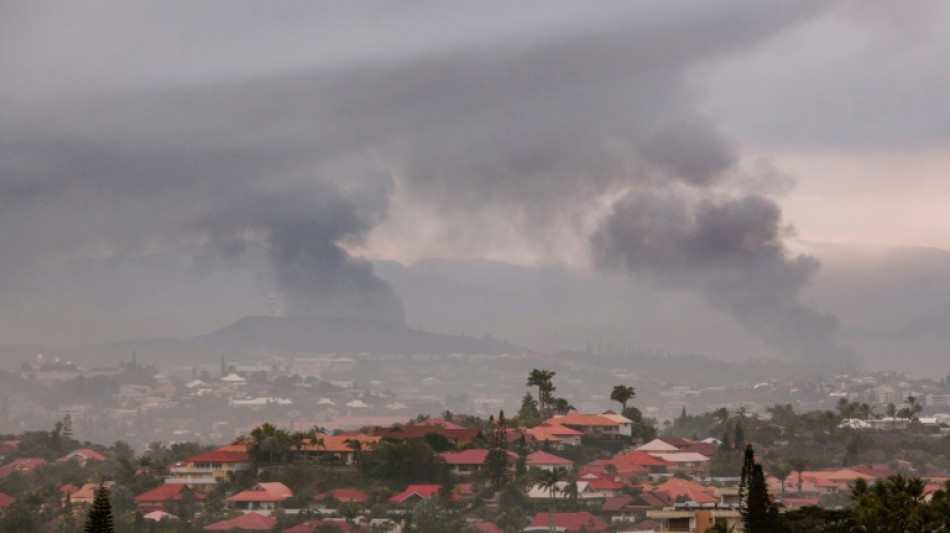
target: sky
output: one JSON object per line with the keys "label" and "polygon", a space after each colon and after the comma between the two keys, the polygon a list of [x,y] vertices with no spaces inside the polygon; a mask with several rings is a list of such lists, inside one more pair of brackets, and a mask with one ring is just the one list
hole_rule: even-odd
{"label": "sky", "polygon": [[0,342],[87,342],[137,335],[193,334],[228,315],[256,314],[266,295],[275,294],[287,314],[351,317],[402,323],[407,307],[392,286],[375,274],[370,260],[491,259],[526,265],[558,265],[693,295],[769,348],[793,358],[854,357],[838,337],[840,318],[802,298],[822,264],[801,242],[950,248],[945,206],[950,205],[950,108],[950,7],[944,2],[691,2],[551,1],[452,3],[419,0],[408,2],[184,2],[0,3],[0,250]]}

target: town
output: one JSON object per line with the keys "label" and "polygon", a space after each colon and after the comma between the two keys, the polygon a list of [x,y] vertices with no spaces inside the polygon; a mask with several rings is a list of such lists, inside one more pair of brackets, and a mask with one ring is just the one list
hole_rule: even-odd
{"label": "town", "polygon": [[[381,359],[374,375],[360,357],[311,357],[288,364],[220,365],[218,369],[192,368],[193,376],[162,375],[132,357],[115,368],[87,371],[75,365],[39,356],[4,375],[4,398],[4,426],[53,418],[50,429],[3,435],[0,498],[3,531],[80,531],[100,492],[119,531],[456,531],[744,531],[748,472],[743,457],[753,452],[769,498],[787,531],[800,531],[823,513],[840,513],[840,522],[859,526],[858,518],[845,515],[869,484],[916,481],[914,501],[924,506],[943,502],[950,471],[950,419],[946,381],[912,379],[890,373],[750,382],[710,388],[646,380],[630,369],[630,383],[591,389],[591,378],[575,368],[535,369],[517,375],[502,365],[495,390],[477,391],[468,398],[441,365],[429,365],[432,374],[401,382],[397,358]],[[533,355],[501,357],[449,357],[475,366],[534,363]],[[48,410],[22,399],[52,385],[68,402]],[[373,390],[381,374],[390,374],[407,392]],[[78,403],[86,387],[97,392],[88,404]],[[435,391],[455,391],[440,402]],[[107,430],[120,437],[108,446]],[[567,391],[588,390],[576,398]],[[654,392],[647,400],[639,387]]]}

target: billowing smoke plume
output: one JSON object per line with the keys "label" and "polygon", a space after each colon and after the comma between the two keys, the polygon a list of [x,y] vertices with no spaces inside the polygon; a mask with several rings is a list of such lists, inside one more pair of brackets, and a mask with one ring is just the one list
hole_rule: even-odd
{"label": "billowing smoke plume", "polygon": [[[25,108],[17,120],[0,124],[0,132],[11,138],[0,155],[0,201],[17,195],[1,223],[3,255],[18,247],[26,257],[60,251],[122,257],[164,247],[201,246],[238,257],[249,242],[265,244],[280,289],[292,312],[401,319],[403,310],[390,287],[372,275],[369,265],[346,253],[389,216],[392,197],[400,199],[402,211],[420,219],[413,230],[444,249],[461,246],[474,255],[491,251],[501,242],[528,249],[543,259],[563,259],[565,241],[583,242],[598,268],[621,269],[664,286],[698,292],[784,354],[814,357],[838,353],[833,341],[834,321],[800,304],[797,293],[818,266],[814,259],[790,257],[782,244],[782,222],[775,203],[744,188],[737,150],[701,108],[700,73],[723,58],[751,50],[777,34],[823,13],[828,2],[604,2],[598,10],[585,3],[542,1],[490,7],[427,2],[339,7],[339,12],[300,5],[291,17],[261,17],[224,5],[205,14],[220,24],[174,33],[174,49],[202,50],[210,42],[255,43],[241,56],[231,47],[169,62],[165,55],[172,44],[149,51],[176,81],[151,82],[142,90],[134,76],[118,89],[68,98],[46,108]],[[100,22],[111,31],[150,31],[152,18],[118,8],[109,15],[132,20]],[[228,29],[249,26],[292,43],[268,55],[266,45]],[[151,69],[128,64],[143,80],[155,80]],[[158,43],[170,37],[150,34]]]}
{"label": "billowing smoke plume", "polygon": [[782,242],[784,234],[778,205],[762,196],[752,195],[736,198],[704,199],[694,204],[677,195],[632,195],[619,200],[593,238],[592,246],[596,264],[606,268],[617,268],[672,289],[683,289],[699,292],[712,304],[730,313],[751,333],[788,356],[843,361],[851,358],[849,352],[836,346],[834,336],[836,322],[834,318],[820,313],[801,304],[798,298],[799,291],[819,266],[816,260],[807,256],[790,257]]}

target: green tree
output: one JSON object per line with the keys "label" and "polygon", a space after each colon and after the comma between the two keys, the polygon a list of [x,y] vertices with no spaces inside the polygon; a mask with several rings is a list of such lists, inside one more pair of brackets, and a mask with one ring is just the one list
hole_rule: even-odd
{"label": "green tree", "polygon": [[541,415],[538,409],[538,403],[529,392],[522,399],[522,403],[518,413],[518,419],[521,425],[525,427],[531,427],[541,423]]}
{"label": "green tree", "polygon": [[622,406],[621,413],[626,411],[628,402],[635,397],[635,391],[633,387],[627,386],[622,384],[618,385],[614,385],[609,398],[613,401],[619,402]]}
{"label": "green tree", "polygon": [[84,533],[115,533],[109,493],[109,491],[102,481],[94,493],[94,499],[88,514],[84,529]]}
{"label": "green tree", "polygon": [[754,452],[750,444],[746,446],[744,460],[740,482],[740,511],[743,519],[744,529],[747,533],[771,533],[776,530],[778,522],[778,515],[777,508],[768,493],[762,468],[754,459]]}
{"label": "green tree", "polygon": [[552,382],[553,378],[556,373],[553,371],[539,369],[533,369],[529,374],[526,383],[527,387],[538,387],[538,408],[542,418],[546,418],[547,414],[546,409],[550,396],[556,389]]}

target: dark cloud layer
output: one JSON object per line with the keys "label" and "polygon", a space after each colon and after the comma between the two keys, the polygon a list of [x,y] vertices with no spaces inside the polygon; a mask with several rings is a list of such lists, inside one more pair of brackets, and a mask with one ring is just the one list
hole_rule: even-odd
{"label": "dark cloud layer", "polygon": [[[223,20],[201,37],[177,31],[181,20],[166,21],[168,34],[149,37],[176,43],[182,66],[163,58],[156,72],[128,63],[112,84],[80,77],[82,91],[36,106],[14,106],[0,129],[0,246],[4,262],[59,261],[87,255],[122,257],[184,247],[215,250],[236,262],[250,242],[266,245],[275,280],[291,313],[403,320],[402,307],[391,288],[373,275],[370,264],[345,252],[388,217],[391,193],[398,188],[412,207],[476,226],[503,211],[510,232],[547,242],[559,238],[551,233],[594,216],[604,217],[590,247],[598,268],[621,268],[669,287],[696,291],[783,353],[813,357],[839,353],[833,342],[834,321],[801,305],[797,293],[817,266],[813,259],[789,256],[782,244],[782,221],[776,204],[763,196],[743,193],[737,148],[700,109],[696,70],[750,49],[829,10],[827,2],[722,3],[608,2],[596,6],[542,2],[497,10],[465,8],[463,15],[427,2],[408,5],[375,35],[352,38],[327,28],[325,20],[359,21],[371,13],[347,8],[336,14],[302,5],[297,18],[315,21],[312,34],[296,29],[308,47],[273,46],[272,60],[296,66],[272,70],[254,49],[244,72],[233,58],[202,52],[240,36],[226,21],[245,20],[246,13],[211,10]],[[100,13],[85,21],[91,26],[113,22]],[[129,15],[129,28],[146,20]],[[119,33],[137,44],[134,33]],[[145,50],[155,58],[155,42]]]}

